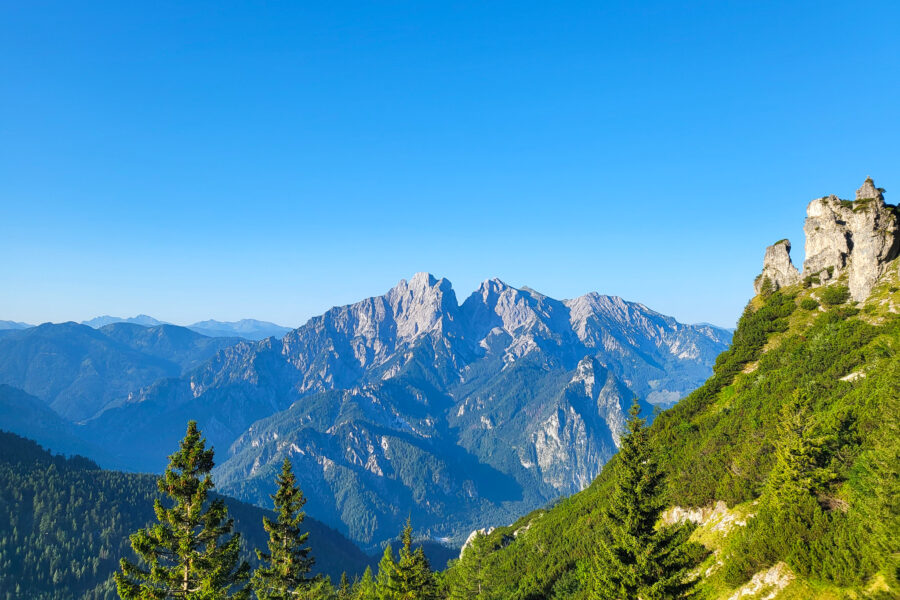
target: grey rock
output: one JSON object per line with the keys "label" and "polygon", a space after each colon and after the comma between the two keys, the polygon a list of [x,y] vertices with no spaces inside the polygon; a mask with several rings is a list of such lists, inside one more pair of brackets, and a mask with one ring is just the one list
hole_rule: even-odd
{"label": "grey rock", "polygon": [[762,272],[754,284],[755,292],[759,294],[766,279],[768,279],[775,290],[798,283],[801,277],[799,272],[792,262],[789,254],[791,247],[790,241],[785,239],[775,243],[767,248],[765,253]]}
{"label": "grey rock", "polygon": [[885,205],[882,192],[875,187],[872,178],[868,178],[856,193],[856,202],[844,201],[833,195],[813,200],[807,210],[807,219],[804,228],[806,235],[806,260],[804,264],[804,276],[818,278],[820,284],[825,284],[839,277],[846,272],[851,295],[854,300],[861,301],[867,297],[889,262],[897,256],[899,238],[897,217],[893,207]]}
{"label": "grey rock", "polygon": [[900,250],[900,239],[896,207],[885,204],[882,190],[876,188],[872,179],[868,177],[857,191],[855,201],[843,200],[834,195],[822,197],[811,201],[807,208],[807,217],[804,225],[806,258],[802,275],[798,276],[789,258],[790,244],[784,241],[769,247],[765,255],[763,272],[755,283],[756,293],[760,292],[764,280],[767,276],[776,289],[805,279],[812,285],[827,285],[842,277],[846,277],[851,296],[856,301],[861,301],[868,297],[873,287]]}
{"label": "grey rock", "polygon": [[806,257],[803,273],[803,277],[817,277],[821,284],[825,284],[840,275],[846,267],[850,251],[849,233],[840,199],[836,196],[832,195],[812,200],[807,208],[807,216],[804,226],[804,232],[806,237],[805,250]]}
{"label": "grey rock", "polygon": [[863,184],[856,192],[856,199],[857,201],[869,199],[877,199],[883,202],[883,191],[875,187],[874,182],[871,177],[867,177]]}

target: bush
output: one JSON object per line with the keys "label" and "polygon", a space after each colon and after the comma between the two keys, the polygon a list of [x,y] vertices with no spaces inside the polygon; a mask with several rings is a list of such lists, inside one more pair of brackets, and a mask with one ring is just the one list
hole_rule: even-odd
{"label": "bush", "polygon": [[803,310],[812,311],[819,307],[819,303],[812,298],[806,298],[801,301],[800,306]]}
{"label": "bush", "polygon": [[841,286],[831,286],[824,288],[820,295],[823,303],[828,306],[836,306],[845,303],[850,297],[849,289],[845,286]]}

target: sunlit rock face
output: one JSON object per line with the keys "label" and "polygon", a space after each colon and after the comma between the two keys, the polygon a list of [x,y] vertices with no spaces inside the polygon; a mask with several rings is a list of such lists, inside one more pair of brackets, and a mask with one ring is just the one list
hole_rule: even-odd
{"label": "sunlit rock face", "polygon": [[852,298],[858,302],[867,298],[878,279],[883,275],[888,263],[897,257],[900,246],[897,210],[895,206],[885,204],[883,190],[877,188],[871,178],[867,178],[857,191],[855,201],[843,200],[834,195],[817,198],[809,203],[804,227],[806,256],[802,275],[797,273],[790,260],[790,244],[786,239],[767,248],[762,272],[755,282],[756,293],[760,293],[767,284],[773,289],[795,284],[802,280],[813,286],[826,285],[844,276]]}
{"label": "sunlit rock face", "polygon": [[854,300],[861,301],[867,297],[878,278],[883,274],[886,263],[896,257],[898,246],[898,224],[894,207],[885,205],[882,193],[869,177],[857,192],[855,201],[844,201],[832,195],[812,201],[807,210],[807,218],[805,226],[807,259],[804,264],[804,276],[818,278],[820,284],[825,284],[847,271],[849,289]]}
{"label": "sunlit rock face", "polygon": [[790,258],[790,252],[791,246],[790,241],[785,239],[778,242],[768,247],[765,253],[762,273],[756,280],[754,286],[757,295],[762,291],[767,283],[775,290],[798,283],[801,279],[800,273],[793,264]]}

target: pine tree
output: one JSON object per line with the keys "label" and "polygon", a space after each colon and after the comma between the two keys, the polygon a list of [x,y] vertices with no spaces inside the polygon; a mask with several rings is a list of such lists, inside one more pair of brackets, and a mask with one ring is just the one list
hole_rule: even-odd
{"label": "pine tree", "polygon": [[298,592],[308,587],[312,580],[308,575],[314,562],[310,554],[310,548],[306,544],[308,533],[302,531],[301,526],[306,514],[301,510],[306,501],[301,490],[297,487],[290,460],[285,458],[280,475],[276,476],[277,492],[272,496],[277,517],[275,522],[265,516],[263,522],[265,531],[269,533],[268,554],[257,549],[257,556],[264,566],[259,567],[253,574],[252,584],[259,600],[285,600],[296,597]]}
{"label": "pine tree", "polygon": [[783,406],[779,425],[775,451],[775,463],[767,483],[769,493],[767,499],[779,507],[791,508],[797,501],[814,493],[815,489],[829,478],[827,473],[817,465],[822,451],[822,442],[812,436],[812,426],[810,418],[810,400],[807,392],[796,390],[789,401]]}
{"label": "pine tree", "polygon": [[418,597],[414,595],[416,590],[417,576],[412,548],[412,528],[409,518],[401,534],[401,543],[398,560],[395,571],[395,586],[394,590],[399,600],[412,600]]}
{"label": "pine tree", "polygon": [[694,565],[685,552],[685,543],[691,530],[682,526],[654,528],[664,508],[662,500],[662,476],[652,451],[644,419],[639,418],[640,409],[636,401],[630,411],[627,434],[623,437],[615,466],[617,477],[608,508],[604,511],[605,531],[595,552],[589,597],[593,600],[632,598],[644,600],[668,600],[688,597],[695,582],[688,579],[687,572]]}
{"label": "pine tree", "polygon": [[471,600],[489,597],[491,592],[491,586],[484,573],[484,561],[489,551],[487,537],[479,530],[462,552],[461,556],[452,572],[454,577],[450,584],[450,599],[455,600]]}
{"label": "pine tree", "polygon": [[397,600],[432,600],[436,594],[436,585],[427,559],[422,548],[412,549],[412,528],[410,520],[408,519],[401,536],[401,546],[398,561],[395,568],[395,574],[393,588]]}
{"label": "pine tree", "polygon": [[396,571],[397,567],[392,550],[391,545],[387,543],[383,556],[379,563],[375,583],[376,600],[398,600],[396,593],[397,586],[396,577]]}
{"label": "pine tree", "polygon": [[159,498],[153,505],[158,523],[130,535],[132,547],[147,567],[135,564],[123,558],[120,563],[122,571],[114,573],[119,596],[126,600],[162,600],[168,598],[191,600],[218,600],[228,598],[249,599],[250,591],[245,584],[249,578],[249,565],[239,560],[240,535],[235,533],[222,542],[222,537],[232,533],[233,521],[227,517],[227,508],[221,498],[208,502],[208,493],[214,487],[209,473],[213,467],[213,449],[207,449],[195,422],[190,421],[178,451],[173,454],[163,476],[158,481],[158,490],[174,503],[168,509]]}
{"label": "pine tree", "polygon": [[371,567],[367,567],[359,581],[355,583],[353,593],[354,600],[377,600],[376,589],[375,582],[373,578]]}
{"label": "pine tree", "polygon": [[301,589],[295,590],[292,594],[287,597],[293,600],[337,600],[337,595],[333,585],[329,577],[325,576],[315,578],[306,586]]}
{"label": "pine tree", "polygon": [[413,596],[421,600],[434,600],[438,598],[438,588],[436,580],[422,546],[419,546],[415,551],[413,557],[413,569],[415,574],[414,581],[418,589],[418,596]]}
{"label": "pine tree", "polygon": [[346,571],[342,573],[339,586],[337,593],[337,598],[340,600],[350,600],[351,596],[351,587]]}

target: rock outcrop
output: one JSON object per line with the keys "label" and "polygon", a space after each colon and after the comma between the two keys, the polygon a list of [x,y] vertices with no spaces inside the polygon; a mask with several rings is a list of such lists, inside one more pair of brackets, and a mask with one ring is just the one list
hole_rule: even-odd
{"label": "rock outcrop", "polygon": [[873,180],[869,177],[857,191],[855,201],[844,200],[832,195],[813,200],[808,206],[804,229],[806,258],[802,275],[798,275],[789,258],[790,243],[785,240],[767,248],[762,274],[756,279],[755,288],[757,293],[762,292],[764,282],[768,279],[773,290],[802,281],[814,286],[829,284],[845,276],[852,297],[856,302],[867,298],[878,279],[883,275],[888,263],[898,255],[900,240],[896,207],[884,203],[883,190],[875,187]]}
{"label": "rock outcrop", "polygon": [[767,248],[765,253],[762,272],[754,283],[755,292],[759,294],[769,284],[773,290],[799,283],[801,279],[800,273],[791,261],[790,254],[791,245],[789,240],[785,239],[775,243]]}

